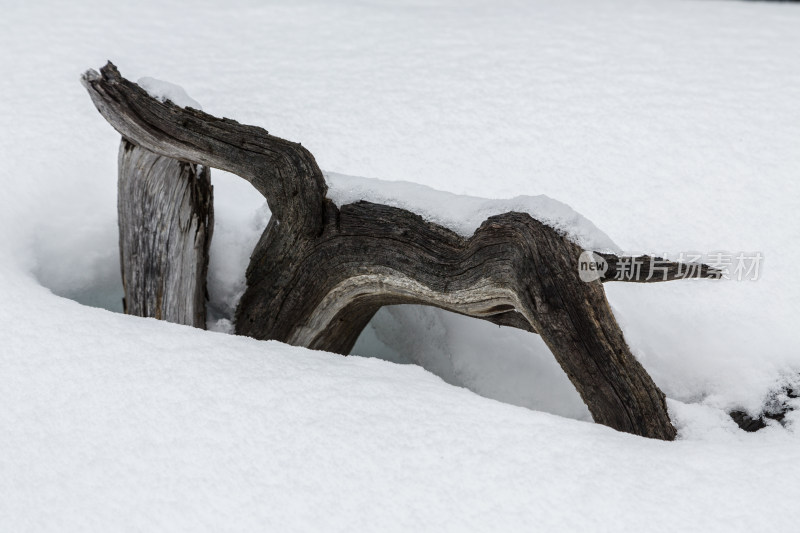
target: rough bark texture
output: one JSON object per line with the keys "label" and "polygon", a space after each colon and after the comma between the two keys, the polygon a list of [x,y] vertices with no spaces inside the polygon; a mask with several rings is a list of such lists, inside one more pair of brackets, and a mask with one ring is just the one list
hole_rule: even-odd
{"label": "rough bark texture", "polygon": [[[637,435],[670,440],[676,435],[667,413],[664,396],[631,352],[607,303],[601,281],[611,280],[619,267],[620,257],[603,255],[610,268],[603,279],[585,283],[578,277],[578,258],[583,250],[555,230],[524,213],[508,213],[487,219],[471,238],[464,238],[403,209],[363,202],[337,207],[325,197],[327,187],[312,154],[299,145],[269,135],[265,130],[155,100],[121,76],[111,63],[99,72],[88,71],[82,79],[99,111],[122,135],[143,148],[166,157],[220,168],[239,174],[264,194],[274,215],[252,255],[247,274],[247,289],[235,314],[236,333],[346,354],[380,306],[404,303],[431,305],[495,323],[540,333],[575,386],[597,422]],[[663,279],[675,279],[679,265],[672,263]],[[713,270],[703,267],[702,277],[715,277]]]}
{"label": "rough bark texture", "polygon": [[155,154],[122,138],[119,151],[118,198],[118,211],[120,234],[120,260],[125,297],[123,301],[125,313],[146,317],[151,317],[202,328],[206,327],[206,283],[210,241],[213,228],[213,205],[209,169]]}

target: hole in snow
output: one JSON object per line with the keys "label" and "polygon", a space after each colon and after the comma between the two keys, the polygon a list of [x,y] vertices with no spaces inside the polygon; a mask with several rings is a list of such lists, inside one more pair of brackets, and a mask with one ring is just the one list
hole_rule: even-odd
{"label": "hole in snow", "polygon": [[482,396],[508,403],[581,420],[591,420],[588,409],[540,336],[510,327],[501,327],[482,320],[428,306],[412,305],[396,305],[381,307],[362,333],[350,354],[378,358],[402,364],[417,364],[451,384],[464,387]]}
{"label": "hole in snow", "polygon": [[[418,364],[453,385],[466,387],[477,394],[504,402],[577,419],[590,420],[587,408],[545,344],[538,335],[426,306],[399,305],[382,307],[361,334],[351,353],[403,364]],[[105,197],[98,208],[87,217],[76,210],[69,221],[57,221],[40,229],[35,247],[37,262],[35,273],[40,282],[56,294],[86,305],[121,313],[123,293],[120,276],[116,212],[114,202]],[[269,212],[262,196],[246,182],[233,175],[215,170],[212,178],[214,185],[215,226],[211,247],[208,282],[208,329],[230,333],[233,313],[245,286],[244,275],[250,255],[269,219]]]}

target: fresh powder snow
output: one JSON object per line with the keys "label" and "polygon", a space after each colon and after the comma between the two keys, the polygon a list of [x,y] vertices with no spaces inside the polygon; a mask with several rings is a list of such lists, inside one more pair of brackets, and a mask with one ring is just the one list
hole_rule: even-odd
{"label": "fresh powder snow", "polygon": [[138,79],[137,84],[141,87],[152,97],[162,102],[171,102],[181,107],[193,108],[198,110],[202,110],[201,106],[196,100],[192,99],[182,87],[173,83],[149,77],[142,77]]}
{"label": "fresh powder snow", "polygon": [[339,206],[363,200],[410,210],[433,222],[448,228],[465,237],[470,237],[488,217],[508,212],[528,213],[534,218],[556,229],[587,250],[611,252],[620,252],[611,239],[590,221],[565,204],[544,195],[515,197],[510,199],[489,199],[454,194],[411,182],[401,181],[388,181],[350,176],[326,171],[325,178],[329,186],[328,196]]}

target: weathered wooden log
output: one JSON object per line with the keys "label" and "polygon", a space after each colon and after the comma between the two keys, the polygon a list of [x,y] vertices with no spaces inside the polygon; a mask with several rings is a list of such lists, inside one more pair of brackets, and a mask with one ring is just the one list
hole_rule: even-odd
{"label": "weathered wooden log", "polygon": [[206,328],[206,284],[210,242],[213,229],[213,202],[209,168],[155,154],[122,138],[118,159],[118,203],[120,259],[124,292],[123,306],[125,313],[145,317],[151,317],[202,328]]}
{"label": "weathered wooden log", "polygon": [[[637,435],[672,440],[676,433],[667,413],[664,396],[631,352],[605,298],[602,281],[642,281],[610,275],[620,271],[621,258],[604,254],[609,272],[587,283],[578,276],[581,249],[561,233],[523,213],[508,213],[490,218],[468,239],[408,211],[365,201],[338,207],[326,197],[327,186],[312,154],[300,145],[269,135],[265,130],[155,100],[125,78],[109,63],[100,72],[88,71],[82,80],[99,111],[119,133],[144,149],[178,160],[216,167],[236,173],[253,184],[266,197],[273,215],[252,256],[247,272],[247,288],[236,311],[236,333],[346,354],[380,306],[404,303],[431,305],[503,325],[540,333],[598,422]],[[678,263],[669,263],[661,281],[678,278]],[[701,277],[717,277],[715,270],[702,266]]]}

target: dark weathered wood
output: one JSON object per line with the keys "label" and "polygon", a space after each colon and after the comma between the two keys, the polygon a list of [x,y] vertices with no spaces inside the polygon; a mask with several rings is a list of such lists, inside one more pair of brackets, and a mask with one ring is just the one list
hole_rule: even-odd
{"label": "dark weathered wood", "polygon": [[[157,101],[125,79],[110,63],[99,72],[88,71],[82,79],[100,112],[125,138],[162,156],[221,168],[239,174],[264,194],[274,215],[254,251],[247,272],[247,287],[235,315],[236,333],[346,354],[380,306],[403,303],[431,305],[495,323],[540,333],[575,386],[597,422],[634,434],[669,440],[676,434],[668,416],[664,396],[630,350],[606,300],[602,282],[613,280],[623,259],[604,254],[609,270],[603,278],[586,283],[578,277],[581,248],[552,228],[523,213],[508,213],[490,218],[468,239],[405,210],[364,202],[338,207],[325,197],[327,188],[312,155],[299,145],[268,135],[265,130]],[[677,279],[678,263],[671,263],[663,280]],[[702,277],[716,277],[716,272],[705,267]],[[619,281],[659,281],[663,279],[637,280],[623,278]]]}
{"label": "dark weathered wood", "polygon": [[113,64],[109,63],[98,73],[92,69],[84,74],[82,81],[98,110],[119,133],[139,146],[162,156],[228,171],[245,179],[264,195],[274,218],[291,223],[297,232],[314,235],[321,231],[322,207],[327,188],[323,176],[312,155],[299,144],[269,135],[262,127],[242,125],[231,119],[215,117],[198,110],[176,106],[170,102],[163,103],[151,97],[139,86],[123,78]]}
{"label": "dark weathered wood", "polygon": [[122,138],[119,151],[118,200],[120,259],[124,292],[124,311],[128,314],[155,318],[202,328],[206,327],[206,284],[210,242],[213,229],[213,203],[209,169],[155,154]]}
{"label": "dark weathered wood", "polygon": [[667,414],[663,395],[631,353],[609,307],[600,280],[586,284],[577,277],[580,247],[527,214],[509,213],[489,218],[469,240],[404,210],[360,201],[340,208],[328,205],[325,231],[320,238],[298,241],[280,225],[270,225],[252,258],[248,273],[248,286],[236,314],[236,333],[253,337],[277,339],[293,344],[348,354],[364,326],[381,306],[402,303],[431,305],[470,316],[539,332],[589,407],[595,421],[631,433],[665,439],[674,439],[675,433]]}

